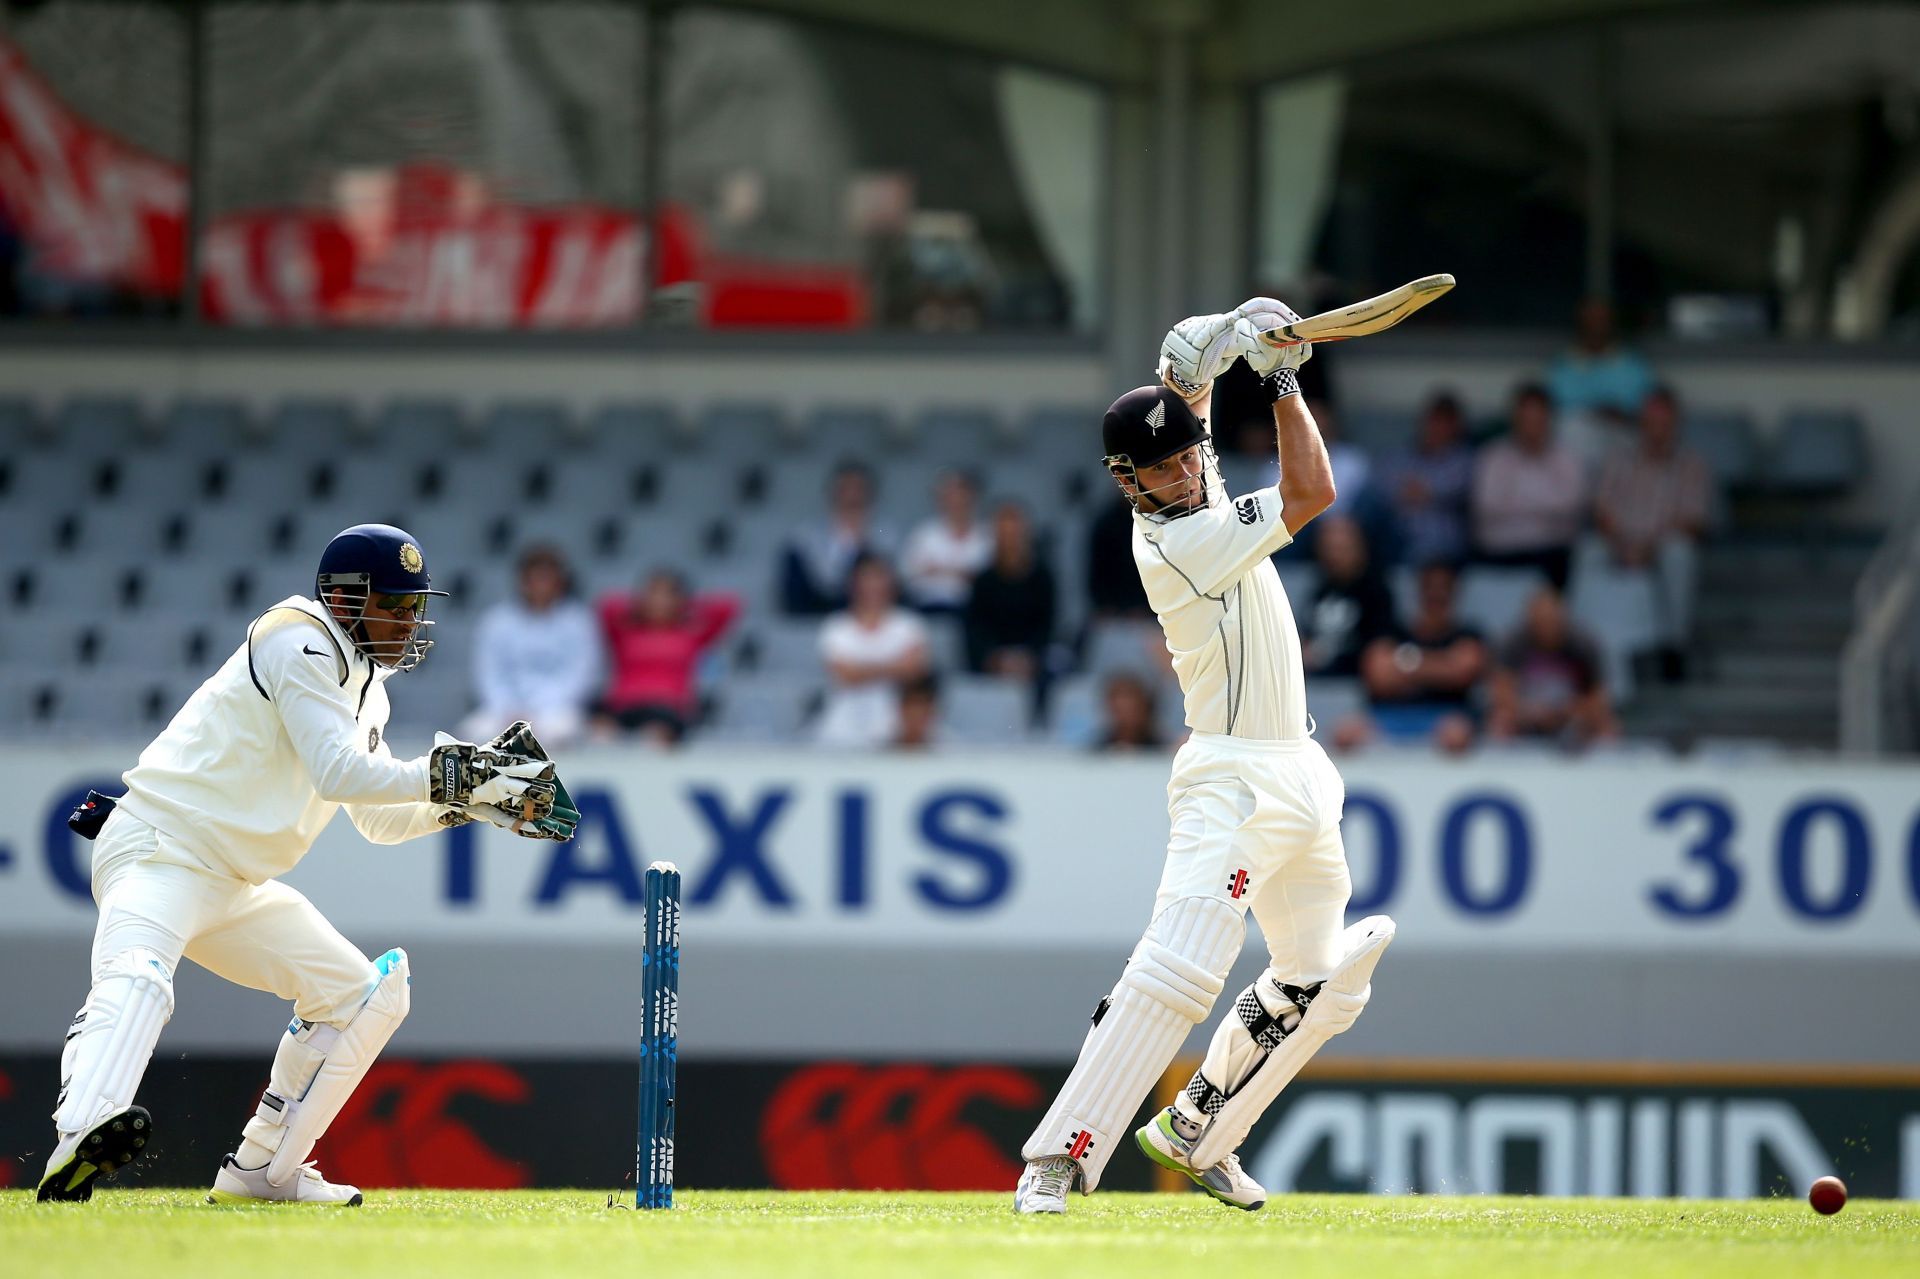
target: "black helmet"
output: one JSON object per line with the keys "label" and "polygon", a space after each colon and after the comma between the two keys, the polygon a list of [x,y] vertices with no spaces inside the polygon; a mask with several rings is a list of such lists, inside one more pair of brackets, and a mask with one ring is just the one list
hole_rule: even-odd
{"label": "black helmet", "polygon": [[[349,527],[332,538],[321,554],[315,582],[315,596],[324,606],[329,590],[344,590],[359,606],[357,615],[341,623],[356,646],[372,660],[399,670],[409,670],[418,665],[434,642],[425,635],[432,623],[425,618],[425,596],[445,597],[448,592],[432,589],[424,558],[416,540],[404,530],[384,524],[363,524]],[[368,640],[365,624],[365,607],[373,596],[420,596],[416,626],[405,640],[381,643]]]}
{"label": "black helmet", "polygon": [[[1211,437],[1186,400],[1164,385],[1147,385],[1125,393],[1107,409],[1103,422],[1104,464],[1115,477],[1133,480],[1138,489],[1137,470],[1160,463],[1199,444],[1206,459],[1206,501],[1211,505],[1220,487],[1213,459]],[[1191,514],[1190,510],[1169,510],[1167,515]],[[1138,509],[1136,493],[1126,494]]]}

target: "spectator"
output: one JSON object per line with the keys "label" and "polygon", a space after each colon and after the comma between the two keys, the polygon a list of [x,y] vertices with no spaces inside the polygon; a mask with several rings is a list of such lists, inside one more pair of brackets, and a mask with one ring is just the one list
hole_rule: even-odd
{"label": "spectator", "polygon": [[1671,389],[1658,388],[1648,395],[1640,411],[1638,445],[1612,455],[1602,471],[1594,508],[1595,525],[1608,550],[1613,569],[1652,572],[1667,663],[1676,667],[1689,635],[1697,565],[1697,543],[1705,532],[1710,496],[1710,477],[1703,459],[1680,443],[1678,401]]}
{"label": "spectator", "polygon": [[1473,451],[1466,441],[1464,415],[1459,400],[1448,391],[1434,395],[1423,410],[1414,447],[1394,460],[1387,470],[1386,485],[1398,519],[1405,562],[1418,566],[1441,562],[1455,564],[1466,560],[1469,548],[1468,510],[1473,478]]}
{"label": "spectator", "polygon": [[1321,574],[1303,630],[1302,654],[1304,670],[1311,675],[1352,678],[1359,674],[1361,654],[1373,639],[1392,632],[1396,624],[1390,593],[1371,562],[1365,537],[1358,523],[1348,516],[1321,516],[1317,522],[1323,526],[1314,548]]}
{"label": "spectator", "polygon": [[1037,559],[1030,523],[1022,506],[1009,500],[996,507],[993,522],[993,555],[990,563],[974,580],[964,617],[967,658],[971,670],[1011,679],[1035,681],[1044,669],[1047,650],[1052,640],[1055,616],[1055,588],[1050,569]]}
{"label": "spectator", "polygon": [[1457,754],[1469,749],[1474,739],[1473,698],[1488,673],[1488,653],[1482,635],[1455,615],[1456,571],[1447,564],[1429,564],[1418,571],[1418,608],[1408,624],[1371,642],[1362,655],[1362,675],[1372,711],[1372,725],[1388,738],[1400,740],[1429,739],[1444,752]]}
{"label": "spectator", "polygon": [[870,468],[857,462],[844,462],[835,469],[828,486],[829,513],[823,521],[790,537],[783,550],[781,576],[782,610],[791,615],[820,616],[846,607],[852,565],[863,556],[887,554],[892,547],[870,527],[875,483]]}
{"label": "spectator", "polygon": [[849,610],[829,616],[822,629],[819,647],[831,681],[816,735],[822,745],[860,749],[880,748],[893,740],[898,730],[900,685],[929,673],[929,649],[926,622],[916,614],[898,606],[895,574],[884,559],[870,555],[861,557],[852,567]]}
{"label": "spectator", "polygon": [[1619,728],[1606,692],[1599,653],[1591,640],[1573,628],[1560,593],[1545,586],[1530,599],[1520,630],[1502,646],[1491,680],[1487,733],[1498,741],[1531,738],[1555,741],[1570,749],[1580,749],[1595,741],[1617,737]]}
{"label": "spectator", "polygon": [[1618,341],[1612,304],[1601,298],[1587,298],[1577,313],[1575,345],[1553,360],[1547,379],[1553,403],[1561,412],[1577,414],[1595,413],[1630,421],[1638,414],[1643,400],[1653,389],[1653,378],[1645,360]]}
{"label": "spectator", "polygon": [[602,665],[602,646],[590,610],[571,596],[570,574],[563,556],[554,546],[536,545],[523,550],[516,569],[517,598],[489,606],[478,625],[474,669],[477,708],[462,727],[469,739],[483,742],[515,720],[526,719],[549,746],[562,746],[580,737]]}
{"label": "spectator", "polygon": [[900,686],[898,697],[897,721],[890,747],[898,751],[921,751],[933,749],[941,744],[944,736],[940,722],[939,684],[936,676],[928,674],[907,681]]}
{"label": "spectator", "polygon": [[1579,532],[1585,501],[1585,478],[1579,459],[1553,439],[1552,407],[1543,388],[1526,383],[1514,395],[1510,435],[1482,449],[1475,465],[1472,495],[1473,514],[1480,556],[1492,565],[1538,568],[1560,589],[1565,588],[1570,571],[1572,546]]}
{"label": "spectator", "polygon": [[1133,514],[1131,504],[1116,491],[1093,519],[1088,538],[1087,585],[1089,600],[1096,621],[1152,621],[1154,616],[1132,556]]}
{"label": "spectator", "polygon": [[1155,693],[1151,685],[1140,675],[1125,671],[1116,671],[1108,676],[1103,687],[1105,720],[1093,749],[1102,752],[1119,752],[1162,749],[1165,743],[1157,725]]}
{"label": "spectator", "polygon": [[684,577],[669,569],[655,569],[637,594],[610,593],[599,602],[599,618],[613,667],[610,682],[597,710],[598,727],[604,732],[620,730],[639,733],[655,744],[670,745],[679,741],[700,716],[696,672],[700,657],[729,629],[739,612],[739,600],[730,594],[713,593],[691,598]]}
{"label": "spectator", "polygon": [[[1345,515],[1367,523],[1368,512],[1377,506],[1372,492],[1373,462],[1364,448],[1344,438],[1339,417],[1326,400],[1314,400],[1308,406],[1319,429],[1327,450],[1337,493],[1335,504],[1327,513]],[[1271,427],[1266,433],[1269,447],[1277,449]]]}
{"label": "spectator", "polygon": [[903,553],[903,575],[910,601],[925,613],[958,613],[965,607],[974,577],[988,562],[993,551],[991,534],[977,512],[978,486],[972,475],[958,469],[940,475],[933,493],[938,514],[921,522],[910,534]]}

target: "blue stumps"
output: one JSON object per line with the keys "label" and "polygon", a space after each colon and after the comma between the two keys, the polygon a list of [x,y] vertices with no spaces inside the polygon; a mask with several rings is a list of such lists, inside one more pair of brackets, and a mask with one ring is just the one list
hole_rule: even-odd
{"label": "blue stumps", "polygon": [[654,862],[645,873],[645,943],[642,956],[643,1030],[640,1044],[639,1115],[636,1143],[636,1208],[643,1209],[672,1207],[675,1125],[681,901],[681,874],[672,863]]}

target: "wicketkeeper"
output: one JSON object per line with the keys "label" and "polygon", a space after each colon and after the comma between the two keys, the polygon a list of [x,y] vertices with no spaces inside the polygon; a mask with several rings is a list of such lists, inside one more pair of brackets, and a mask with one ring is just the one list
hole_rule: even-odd
{"label": "wicketkeeper", "polygon": [[567,840],[579,816],[524,722],[483,748],[440,735],[428,756],[395,760],[382,737],[390,712],[386,680],[419,664],[432,645],[424,610],[434,591],[417,541],[397,527],[364,523],[336,535],[320,557],[313,598],[292,595],[253,620],[242,643],[125,773],[122,797],[89,796],[70,823],[94,842],[91,887],[100,912],[92,953],[91,991],[66,1037],[55,1122],[58,1139],[38,1188],[39,1200],[87,1200],[96,1179],[137,1159],[153,1137],[153,1117],[133,1100],[156,1043],[174,1008],[174,975],[183,956],[230,981],[277,994],[295,1005],[258,1109],[216,1174],[209,1199],[360,1205],[359,1189],[325,1181],[308,1156],[410,1008],[408,960],[398,948],[371,961],[335,929],[301,893],[280,882],[342,806],[368,840],[393,844],[479,819],[530,838]]}
{"label": "wicketkeeper", "polygon": [[[1369,999],[1371,972],[1394,931],[1384,915],[1343,926],[1351,886],[1339,830],[1345,792],[1339,774],[1310,733],[1297,628],[1271,556],[1334,500],[1334,485],[1324,442],[1299,393],[1296,369],[1312,354],[1310,346],[1269,347],[1257,335],[1300,318],[1278,301],[1257,297],[1229,314],[1188,318],[1166,335],[1159,383],[1127,392],[1103,419],[1104,464],[1133,508],[1132,552],[1182,687],[1190,736],[1176,756],[1169,786],[1170,838],[1166,862],[1148,927],[1117,984],[1098,1006],[1077,1063],[1022,1153],[1028,1162],[1014,1197],[1018,1212],[1063,1212],[1073,1185],[1090,1194],[1137,1111],[1195,1025],[1207,1018],[1244,943],[1244,914],[1251,908],[1269,944],[1269,968],[1234,1000],[1183,1095],[1133,1136],[1149,1159],[1189,1176],[1225,1204],[1257,1210],[1268,1197],[1234,1154],[1261,1113],[1321,1045],[1353,1024]],[[1214,379],[1238,357],[1262,375],[1277,431],[1279,484],[1228,501],[1223,490],[1205,415]]]}

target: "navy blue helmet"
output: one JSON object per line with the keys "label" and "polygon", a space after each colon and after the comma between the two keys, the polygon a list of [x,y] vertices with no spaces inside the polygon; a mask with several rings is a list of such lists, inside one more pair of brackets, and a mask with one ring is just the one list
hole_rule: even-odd
{"label": "navy blue helmet", "polygon": [[[449,593],[432,588],[423,553],[415,539],[405,531],[387,524],[355,524],[336,535],[322,552],[316,573],[315,598],[336,610],[334,614],[357,647],[378,664],[406,671],[418,665],[432,645],[426,629],[434,624],[424,616],[428,597],[444,597]],[[386,613],[412,613],[415,623],[404,638],[382,641],[371,640],[367,626],[367,608],[370,603]],[[344,591],[350,611],[344,617],[328,596],[331,591]]]}

